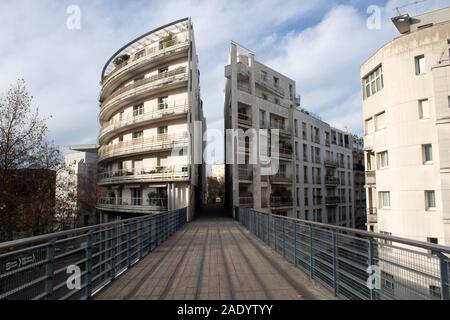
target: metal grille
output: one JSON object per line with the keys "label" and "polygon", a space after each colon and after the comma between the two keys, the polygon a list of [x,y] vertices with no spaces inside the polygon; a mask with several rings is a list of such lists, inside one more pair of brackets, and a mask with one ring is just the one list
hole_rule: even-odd
{"label": "metal grille", "polygon": [[[186,209],[180,210],[79,229],[73,230],[0,244],[0,299],[17,300],[64,299],[87,299],[151,252],[166,240],[186,223]],[[80,271],[79,283],[73,276],[75,270]]]}
{"label": "metal grille", "polygon": [[311,278],[333,291],[335,296],[347,299],[379,300],[408,299],[433,300],[438,299],[449,300],[450,247],[436,245],[358,230],[272,215],[242,208],[235,208],[236,219],[268,245],[295,265],[309,274]]}

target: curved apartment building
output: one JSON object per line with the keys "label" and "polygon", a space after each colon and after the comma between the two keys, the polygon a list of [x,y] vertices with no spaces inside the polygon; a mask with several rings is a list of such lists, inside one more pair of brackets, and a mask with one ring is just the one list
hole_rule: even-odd
{"label": "curved apartment building", "polygon": [[104,221],[155,213],[189,207],[188,220],[192,217],[193,211],[201,202],[205,189],[205,173],[203,165],[195,165],[194,154],[203,152],[203,142],[194,143],[194,128],[201,128],[200,136],[206,128],[200,96],[198,61],[195,48],[193,25],[188,17],[153,30],[130,42],[117,51],[107,62],[102,72],[99,121],[101,126],[99,137],[99,185],[104,191],[98,205]]}
{"label": "curved apartment building", "polygon": [[392,19],[401,35],[387,44],[362,65],[361,74],[364,98],[363,107],[365,123],[365,149],[368,229],[372,231],[441,244],[450,244],[450,50],[450,8],[414,17],[404,15]]}

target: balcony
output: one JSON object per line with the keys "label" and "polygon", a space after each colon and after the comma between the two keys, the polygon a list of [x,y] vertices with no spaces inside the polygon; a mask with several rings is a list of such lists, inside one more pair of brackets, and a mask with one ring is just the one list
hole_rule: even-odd
{"label": "balcony", "polygon": [[319,144],[320,144],[320,137],[318,136],[314,136],[313,141],[314,143]]}
{"label": "balcony", "polygon": [[293,205],[293,199],[290,197],[285,197],[271,196],[270,200],[270,204],[272,208],[288,207],[292,207]]}
{"label": "balcony", "polygon": [[284,98],[285,94],[284,90],[278,85],[274,83],[269,82],[267,78],[263,77],[256,79],[256,84],[262,87],[273,94],[277,95]]}
{"label": "balcony", "polygon": [[155,120],[159,121],[163,119],[172,119],[182,115],[186,115],[189,111],[189,107],[186,101],[175,101],[171,103],[162,103],[157,105],[153,107],[148,108],[153,111],[140,114],[133,114],[135,115],[109,123],[101,128],[100,135],[100,140],[104,140],[108,138],[110,133],[114,132],[120,129],[125,129],[136,124],[140,124],[149,123]]}
{"label": "balcony", "polygon": [[238,123],[244,125],[248,126],[252,126],[252,118],[248,115],[245,113],[238,112]]}
{"label": "balcony", "polygon": [[279,134],[284,136],[291,137],[292,135],[292,134],[291,130],[284,125],[278,122],[271,122],[270,125],[270,129],[273,130],[279,130]]}
{"label": "balcony", "polygon": [[131,198],[127,199],[110,197],[104,197],[100,198],[97,206],[99,210],[114,211],[133,213],[143,213],[141,214],[150,213],[163,212],[167,211],[168,205],[168,201],[167,197],[159,198]]}
{"label": "balcony", "polygon": [[366,171],[365,175],[366,177],[366,185],[371,186],[376,185],[376,171]]}
{"label": "balcony", "polygon": [[[238,80],[245,80],[249,78],[250,74],[249,68],[245,63],[241,62],[237,62],[236,64],[236,68]],[[226,67],[225,65],[225,77],[229,79],[231,79],[232,74],[232,70],[231,65],[227,65]]]}
{"label": "balcony", "polygon": [[153,152],[168,151],[177,148],[182,149],[188,145],[189,139],[186,132],[186,134],[157,134],[159,135],[143,138],[139,138],[127,141],[125,141],[109,145],[103,145],[99,150],[99,162],[103,161],[110,158]]}
{"label": "balcony", "polygon": [[299,107],[301,104],[301,97],[300,95],[296,95],[294,99],[294,101],[297,107]]}
{"label": "balcony", "polygon": [[248,208],[252,208],[253,206],[253,202],[254,200],[252,195],[250,194],[246,194],[244,195],[240,195],[239,198],[239,203],[241,207]]}
{"label": "balcony", "polygon": [[338,162],[333,160],[325,160],[324,163],[325,167],[332,168],[337,168],[338,166]]}
{"label": "balcony", "polygon": [[290,184],[293,182],[293,181],[292,177],[287,177],[285,173],[278,173],[278,174],[270,176],[270,179],[272,183]]}
{"label": "balcony", "polygon": [[367,209],[367,222],[373,224],[374,224],[378,223],[377,208],[372,207]]}
{"label": "balcony", "polygon": [[103,101],[101,101],[102,105],[101,114],[104,110],[109,109],[116,103],[133,98],[141,94],[164,87],[165,88],[171,84],[183,82],[188,82],[188,75],[186,72],[186,67],[179,67],[179,68],[169,71],[158,74],[150,77],[135,81],[134,83],[120,88],[115,91]]}
{"label": "balcony", "polygon": [[239,174],[239,179],[242,180],[248,181],[252,181],[253,177],[253,168],[250,166],[239,166],[239,170],[238,168]]}
{"label": "balcony", "polygon": [[238,87],[237,85],[239,91],[245,92],[249,94],[251,94],[251,89],[249,85],[247,84],[243,84],[245,83],[238,82]]}
{"label": "balcony", "polygon": [[174,54],[185,51],[189,48],[189,41],[183,41],[171,40],[161,44],[163,45],[159,49],[157,48],[146,49],[139,57],[135,57],[115,67],[109,74],[104,76],[102,83],[103,88],[105,88],[111,84],[111,83],[120,78],[120,76],[130,72],[135,71],[151,62],[156,62],[157,60],[164,59],[168,56]]}
{"label": "balcony", "polygon": [[186,166],[180,166],[178,167],[157,167],[145,169],[146,168],[138,169],[127,169],[112,171],[102,172],[99,176],[99,185],[103,185],[123,183],[136,182],[144,183],[147,182],[184,181],[189,180],[189,168]]}
{"label": "balcony", "polygon": [[339,178],[335,177],[327,176],[325,178],[325,185],[328,186],[338,186],[340,182]]}
{"label": "balcony", "polygon": [[330,196],[325,198],[325,204],[328,206],[334,206],[339,204],[340,202],[341,204],[341,198],[337,196]]}

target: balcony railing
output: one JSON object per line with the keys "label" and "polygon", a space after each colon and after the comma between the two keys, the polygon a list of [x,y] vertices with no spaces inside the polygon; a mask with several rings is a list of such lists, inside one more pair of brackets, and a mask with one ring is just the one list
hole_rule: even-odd
{"label": "balcony railing", "polygon": [[239,172],[239,179],[244,180],[252,180],[253,178],[253,171],[252,167],[247,166],[243,167],[240,166],[238,170]]}
{"label": "balcony railing", "polygon": [[239,198],[239,202],[241,207],[252,208],[253,206],[254,200],[252,196],[247,195],[245,196],[240,196]]}
{"label": "balcony railing", "polygon": [[252,120],[250,116],[244,113],[238,113],[238,123],[243,124],[249,126],[253,125],[252,124]]}
{"label": "balcony railing", "polygon": [[336,205],[340,203],[341,203],[341,198],[338,196],[330,196],[325,198],[325,204],[328,205]]}
{"label": "balcony railing", "polygon": [[128,97],[126,96],[134,95],[139,93],[137,89],[141,89],[142,88],[144,92],[148,91],[151,87],[145,86],[150,84],[157,87],[168,83],[177,80],[181,81],[185,81],[189,78],[186,72],[186,67],[179,67],[179,68],[148,77],[140,80],[135,81],[134,83],[120,88],[115,91],[102,102],[103,106],[102,109],[108,108],[112,104],[116,101]]}
{"label": "balcony railing", "polygon": [[127,198],[129,199],[121,198],[108,197],[104,197],[99,199],[98,205],[98,209],[124,211],[136,211],[140,213],[145,212],[158,212],[167,211],[168,203],[168,198],[165,197],[161,198]]}
{"label": "balcony railing", "polygon": [[340,179],[336,177],[334,177],[326,176],[325,179],[325,184],[329,186],[335,186],[339,185],[340,181]]}
{"label": "balcony railing", "polygon": [[326,167],[333,168],[337,168],[338,166],[338,162],[334,160],[325,160],[324,163]]}
{"label": "balcony railing", "polygon": [[248,85],[240,83],[238,83],[238,90],[251,94],[251,89]]}
{"label": "balcony railing", "polygon": [[289,197],[283,197],[271,196],[270,201],[271,207],[275,208],[284,207],[292,207],[293,205],[293,199]]}
{"label": "balcony railing", "polygon": [[261,77],[256,79],[256,83],[271,92],[283,97],[285,96],[285,93],[283,89],[278,85],[274,83],[269,82],[267,78]]}
{"label": "balcony railing", "polygon": [[[235,218],[269,246],[321,284],[337,297],[352,300],[450,300],[450,247],[360,230],[273,215],[235,207]],[[366,271],[373,267],[379,278],[371,278]]]}
{"label": "balcony railing", "polygon": [[366,185],[376,185],[376,171],[366,171]]}
{"label": "balcony railing", "polygon": [[125,182],[137,180],[148,181],[181,181],[189,179],[189,168],[186,166],[174,166],[170,167],[158,167],[150,168],[128,169],[109,171],[100,173],[99,178],[99,184],[105,184]]}
{"label": "balcony railing", "polygon": [[146,49],[137,59],[135,55],[135,57],[119,65],[110,73],[104,77],[102,85],[106,86],[110,80],[114,78],[115,76],[140,65],[165,56],[171,53],[176,51],[185,50],[189,44],[189,41],[183,41],[171,40],[163,43],[159,48],[159,50],[156,48]]}
{"label": "balcony railing", "polygon": [[170,150],[174,148],[182,148],[187,146],[189,139],[186,134],[160,134],[155,136],[144,138],[139,138],[128,141],[121,142],[110,145],[104,145],[99,150],[100,162],[107,158],[130,154],[155,151]]}
{"label": "balcony railing", "polygon": [[270,176],[271,181],[274,183],[292,183],[293,179],[292,176],[290,177],[285,174],[286,173],[282,174],[278,173],[278,174]]}
{"label": "balcony railing", "polygon": [[292,133],[290,129],[284,125],[280,123],[276,122],[271,122],[270,125],[270,129],[273,130],[279,130],[279,132],[281,135],[290,136],[292,135]]}
{"label": "balcony railing", "polygon": [[153,107],[148,107],[151,111],[139,114],[137,113],[123,119],[120,119],[111,123],[109,122],[104,126],[102,128],[100,132],[100,137],[108,133],[123,127],[157,119],[162,119],[166,117],[171,117],[177,115],[181,115],[185,114],[189,111],[189,107],[186,101],[175,101],[170,103],[161,103]]}

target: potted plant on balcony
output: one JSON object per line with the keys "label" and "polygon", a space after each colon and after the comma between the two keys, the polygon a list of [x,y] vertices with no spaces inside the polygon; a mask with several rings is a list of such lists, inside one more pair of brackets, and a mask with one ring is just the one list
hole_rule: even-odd
{"label": "potted plant on balcony", "polygon": [[174,38],[172,34],[173,33],[167,33],[162,39],[160,42],[160,50],[162,50],[166,48],[170,47],[174,45]]}
{"label": "potted plant on balcony", "polygon": [[118,56],[114,61],[115,66],[118,68],[122,67],[124,63],[125,63],[130,59],[130,55],[126,54],[121,54],[123,55]]}

